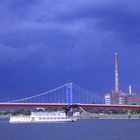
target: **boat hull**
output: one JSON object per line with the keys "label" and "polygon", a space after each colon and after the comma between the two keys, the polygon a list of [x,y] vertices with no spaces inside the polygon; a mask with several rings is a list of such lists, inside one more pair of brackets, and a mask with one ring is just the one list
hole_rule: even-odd
{"label": "boat hull", "polygon": [[9,122],[12,123],[38,123],[53,122],[72,122],[76,121],[76,119],[72,117],[68,117],[64,114],[66,113],[43,113],[45,112],[39,113],[34,113],[34,112],[29,116],[11,116]]}

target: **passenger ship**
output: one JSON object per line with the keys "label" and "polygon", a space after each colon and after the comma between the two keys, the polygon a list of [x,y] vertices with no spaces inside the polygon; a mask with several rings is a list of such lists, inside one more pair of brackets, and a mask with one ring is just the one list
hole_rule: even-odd
{"label": "passenger ship", "polygon": [[40,122],[38,123],[43,122],[72,122],[76,121],[76,118],[67,116],[66,115],[64,112],[31,112],[31,115],[29,116],[11,116],[9,122],[12,123],[33,123]]}

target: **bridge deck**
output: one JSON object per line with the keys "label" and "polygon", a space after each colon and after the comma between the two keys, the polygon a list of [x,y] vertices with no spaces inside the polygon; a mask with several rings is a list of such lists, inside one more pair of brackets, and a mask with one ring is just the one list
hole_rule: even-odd
{"label": "bridge deck", "polygon": [[[50,103],[0,103],[0,107],[3,108],[13,108],[11,107],[20,108],[40,108],[38,107],[45,108],[64,108],[69,104],[60,104],[56,103],[58,104],[54,103],[56,104]],[[92,108],[107,109],[127,109],[136,110],[140,110],[140,105],[113,105],[97,104],[70,104],[71,107],[77,107],[75,106],[79,107],[78,106],[82,108]]]}

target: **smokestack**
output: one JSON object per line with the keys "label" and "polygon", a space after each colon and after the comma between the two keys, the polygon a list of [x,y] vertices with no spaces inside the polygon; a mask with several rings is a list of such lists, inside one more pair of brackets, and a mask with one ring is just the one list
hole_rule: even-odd
{"label": "smokestack", "polygon": [[115,52],[115,93],[119,93],[119,84],[118,71],[118,54],[119,53]]}
{"label": "smokestack", "polygon": [[130,84],[129,86],[129,95],[133,94],[132,93],[132,89]]}

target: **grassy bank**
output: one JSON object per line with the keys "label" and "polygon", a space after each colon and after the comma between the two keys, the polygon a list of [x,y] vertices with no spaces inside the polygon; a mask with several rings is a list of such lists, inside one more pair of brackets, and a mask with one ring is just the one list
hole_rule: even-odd
{"label": "grassy bank", "polygon": [[81,119],[140,119],[140,114],[100,114],[88,113],[84,113],[86,114],[82,114],[78,117]]}

